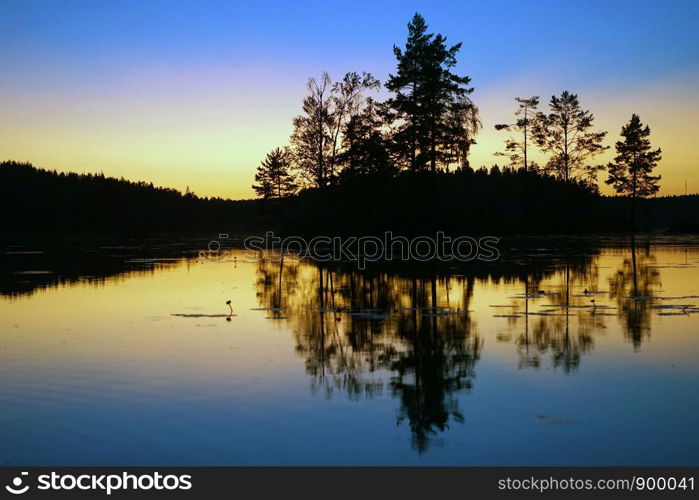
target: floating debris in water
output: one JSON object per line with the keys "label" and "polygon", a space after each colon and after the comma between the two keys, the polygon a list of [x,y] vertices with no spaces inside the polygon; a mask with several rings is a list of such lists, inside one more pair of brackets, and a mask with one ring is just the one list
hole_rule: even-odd
{"label": "floating debris in water", "polygon": [[696,267],[692,264],[667,264],[665,265],[647,265],[646,267],[650,269],[684,269]]}
{"label": "floating debris in water", "polygon": [[566,313],[542,312],[527,312],[529,313],[524,313],[525,315],[534,316],[558,317],[562,317],[569,316],[567,317],[575,316],[575,314]]}
{"label": "floating debris in water", "polygon": [[536,299],[541,298],[546,295],[532,294],[528,295],[522,294],[518,295],[510,296],[507,298],[516,299]]}
{"label": "floating debris in water", "polygon": [[176,262],[182,259],[178,258],[134,258],[124,261],[127,263],[150,263],[171,262]]}
{"label": "floating debris in water", "polygon": [[683,309],[681,310],[687,309],[691,309],[697,306],[690,304],[673,305],[675,304],[672,305],[654,305],[649,307],[652,309]]}
{"label": "floating debris in water", "polygon": [[550,307],[555,307],[563,309],[610,309],[612,306],[605,305],[601,305],[593,304],[589,305],[585,304],[579,305],[573,305],[555,304]]}
{"label": "floating debris in water", "polygon": [[445,306],[438,306],[434,307],[430,306],[419,306],[415,307],[401,307],[396,309],[397,312],[404,311],[414,311],[433,310],[446,309],[450,309],[449,307]]}
{"label": "floating debris in water", "polygon": [[205,317],[212,318],[216,317],[227,318],[233,316],[238,316],[235,314],[199,314],[191,313],[193,314],[185,313],[174,313],[170,316],[180,317],[193,318],[201,318]]}
{"label": "floating debris in water", "polygon": [[367,311],[363,312],[353,312],[347,313],[351,316],[356,317],[373,320],[382,320],[389,319],[390,315],[374,312]]}
{"label": "floating debris in water", "polygon": [[422,316],[430,317],[453,316],[464,315],[471,311],[437,311],[439,312],[431,313],[424,312],[423,311]]}

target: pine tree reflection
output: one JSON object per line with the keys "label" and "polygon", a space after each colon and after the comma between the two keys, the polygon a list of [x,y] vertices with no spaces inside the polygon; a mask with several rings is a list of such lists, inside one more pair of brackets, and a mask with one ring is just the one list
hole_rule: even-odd
{"label": "pine tree reflection", "polygon": [[422,454],[452,422],[464,422],[463,395],[472,389],[483,343],[471,311],[476,285],[516,287],[520,291],[498,307],[512,308],[513,313],[505,315],[511,334],[498,335],[498,340],[513,341],[519,356],[519,367],[539,369],[547,358],[552,366],[568,374],[578,369],[585,354],[593,350],[595,334],[606,329],[605,320],[620,315],[626,322],[625,331],[637,344],[649,327],[649,300],[641,300],[649,296],[659,277],[649,250],[639,257],[632,241],[632,252],[609,283],[610,291],[600,286],[599,248],[550,252],[547,257],[513,258],[493,266],[474,266],[462,275],[437,267],[418,266],[397,268],[378,265],[363,271],[340,265],[319,265],[309,262],[262,261],[258,265],[258,295],[260,303],[286,321],[294,333],[297,352],[304,360],[312,392],[330,398],[339,393],[355,401],[388,395],[398,400],[397,423],[410,427],[413,448]]}
{"label": "pine tree reflection", "polygon": [[[459,407],[457,394],[472,389],[475,372],[474,367],[479,358],[482,342],[472,330],[472,324],[467,313],[441,316],[436,277],[430,279],[431,305],[427,306],[415,301],[410,314],[402,314],[399,319],[397,333],[404,340],[401,351],[395,350],[391,360],[391,369],[395,373],[391,380],[392,394],[399,398],[401,402],[398,417],[399,424],[407,419],[411,430],[413,447],[421,454],[428,449],[432,436],[448,428],[450,418],[461,423],[465,419]],[[467,293],[462,304],[465,312],[471,297]],[[418,290],[417,281],[413,280],[414,291]],[[419,310],[432,312],[418,315]],[[413,297],[425,297],[416,292]]]}
{"label": "pine tree reflection", "polygon": [[655,266],[656,261],[651,252],[650,244],[646,243],[642,251],[638,252],[636,238],[631,234],[629,254],[609,282],[611,298],[616,300],[620,320],[625,333],[633,344],[635,348],[639,348],[644,338],[650,336],[650,327],[651,307],[655,302],[656,289],[660,286],[660,273]]}
{"label": "pine tree reflection", "polygon": [[[548,285],[546,290],[541,290],[542,282],[551,276],[539,273],[530,273],[529,261],[525,266],[523,293],[512,301],[513,307],[516,307],[524,313],[511,318],[510,324],[522,332],[516,336],[515,341],[519,356],[519,368],[537,368],[541,366],[543,354],[550,352],[553,366],[559,367],[566,373],[576,370],[579,366],[582,354],[590,351],[593,346],[593,333],[602,323],[602,318],[590,313],[590,296],[574,293],[584,285],[596,290],[597,272],[596,257],[592,255],[572,255],[567,253],[560,259],[556,259],[551,262],[552,273],[559,279],[559,284]],[[545,312],[533,312],[533,302],[539,309],[543,308]]]}
{"label": "pine tree reflection", "polygon": [[[259,264],[258,296],[267,307],[282,307],[292,326],[296,339],[296,351],[306,359],[306,370],[311,378],[311,391],[329,398],[339,391],[354,400],[374,397],[388,391],[401,402],[396,416],[398,424],[407,422],[412,432],[414,448],[421,453],[427,450],[433,436],[447,428],[451,419],[460,422],[464,419],[458,403],[458,394],[471,389],[475,375],[474,367],[482,346],[468,313],[468,308],[473,292],[473,277],[460,283],[463,292],[456,299],[450,291],[455,279],[416,276],[402,277],[381,272],[373,273],[324,268],[307,263],[294,263],[281,267],[278,263],[266,261]],[[274,274],[295,266],[295,284],[288,286]],[[284,298],[279,299],[279,290],[284,291]]]}

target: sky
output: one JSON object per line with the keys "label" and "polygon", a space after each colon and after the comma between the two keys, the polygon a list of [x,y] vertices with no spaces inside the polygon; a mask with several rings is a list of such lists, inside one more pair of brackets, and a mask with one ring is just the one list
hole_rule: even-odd
{"label": "sky", "polygon": [[681,194],[699,191],[699,153],[695,145],[699,132],[699,1],[470,1],[276,2],[141,0],[98,0],[76,1],[0,0],[0,160],[28,161],[39,167],[63,171],[96,172],[212,196],[250,199],[255,168],[270,149],[287,144],[293,115],[299,114],[307,80],[326,71],[336,80],[349,71],[368,71],[384,82],[395,67],[392,45],[404,45],[409,20],[416,11],[426,18],[430,31],[445,34],[449,43],[463,42],[456,72],[472,77],[473,101],[479,106],[484,127],[470,158],[473,167],[504,161],[492,154],[502,149],[507,133],[495,131],[494,124],[511,121],[516,97],[541,96],[542,105],[565,89],[578,94],[583,107],[595,115],[597,128],[609,131],[606,144],[613,147],[598,162],[610,160],[622,125],[636,112],[652,129],[652,144],[663,149],[663,159],[656,172],[662,175],[660,195]]}

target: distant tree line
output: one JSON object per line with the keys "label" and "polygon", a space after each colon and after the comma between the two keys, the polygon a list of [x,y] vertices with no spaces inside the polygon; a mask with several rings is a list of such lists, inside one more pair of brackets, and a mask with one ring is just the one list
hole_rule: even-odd
{"label": "distant tree line", "polygon": [[[309,79],[301,114],[293,118],[293,130],[288,147],[270,152],[257,170],[254,188],[259,197],[266,199],[289,197],[304,189],[322,189],[349,184],[355,178],[395,179],[409,175],[464,172],[471,170],[469,151],[482,127],[478,108],[471,98],[473,88],[469,77],[456,74],[457,56],[463,44],[448,45],[443,35],[430,33],[423,17],[416,13],[408,25],[408,36],[404,47],[392,47],[398,65],[383,86],[391,95],[385,102],[378,102],[367,94],[380,88],[382,84],[370,74],[351,72],[335,83],[326,72],[318,79]],[[550,99],[547,112],[539,110],[540,97],[515,98],[518,105],[512,123],[496,124],[496,129],[511,132],[502,151],[495,154],[507,160],[506,167],[514,171],[523,170],[523,190],[529,191],[526,181],[533,182],[530,176],[548,176],[559,181],[566,213],[570,213],[572,185],[583,186],[591,192],[598,193],[598,172],[609,171],[608,183],[622,196],[631,199],[631,221],[637,200],[658,192],[660,176],[651,175],[661,158],[661,151],[651,149],[649,139],[650,130],[635,113],[621,131],[622,140],[616,143],[617,156],[607,165],[594,164],[594,158],[609,147],[603,144],[607,132],[594,129],[594,114],[583,109],[576,94],[564,91]],[[548,159],[542,166],[532,160],[532,152],[537,150]]]}
{"label": "distant tree line", "polygon": [[[571,181],[569,191],[561,190],[561,181],[550,175],[542,175],[509,166],[459,170],[454,172],[403,172],[389,178],[361,175],[322,189],[305,189],[297,195],[275,200],[245,200],[237,201],[200,197],[190,191],[186,192],[94,174],[61,173],[37,168],[30,164],[7,161],[0,163],[0,243],[9,242],[26,233],[93,234],[114,237],[149,237],[164,233],[182,232],[213,235],[229,233],[233,245],[235,235],[272,230],[279,234],[379,234],[391,229],[396,235],[431,234],[438,230],[454,234],[584,233],[622,230],[628,227],[628,201],[622,197],[604,197],[594,193],[581,181]],[[699,232],[695,214],[699,212],[699,195],[662,197],[638,200],[636,224],[640,227],[667,228],[675,232]],[[566,217],[559,208],[570,199],[571,211]],[[625,183],[633,190],[633,176]]]}
{"label": "distant tree line", "polygon": [[160,232],[203,230],[220,231],[234,225],[241,229],[257,227],[261,224],[253,201],[237,201],[199,197],[188,189],[184,194],[172,188],[155,187],[152,183],[128,181],[99,174],[62,173],[37,168],[29,163],[6,161],[0,163],[0,209],[3,215],[0,219],[0,237],[14,233],[37,232],[78,232],[99,233],[112,236],[146,236]]}

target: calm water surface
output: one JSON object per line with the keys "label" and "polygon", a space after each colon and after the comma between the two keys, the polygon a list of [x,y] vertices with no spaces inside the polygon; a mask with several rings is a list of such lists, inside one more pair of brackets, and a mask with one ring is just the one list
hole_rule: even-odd
{"label": "calm water surface", "polygon": [[213,262],[195,253],[152,250],[146,259],[129,247],[104,247],[89,253],[54,256],[38,247],[4,248],[0,289],[0,458],[4,464],[297,464],[301,465],[450,464],[470,465],[699,464],[699,245],[696,240],[634,241],[621,240],[600,244],[573,240],[566,250],[550,248],[543,242],[525,251],[502,247],[503,259],[492,265],[395,266],[361,272],[349,265],[323,267],[289,260],[246,262],[244,252],[234,252]]}

